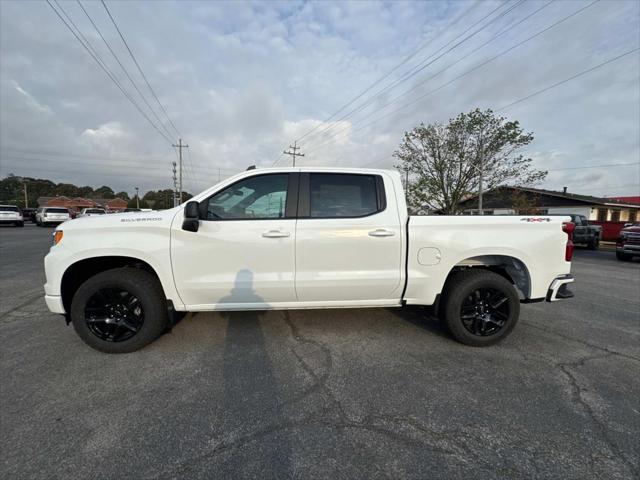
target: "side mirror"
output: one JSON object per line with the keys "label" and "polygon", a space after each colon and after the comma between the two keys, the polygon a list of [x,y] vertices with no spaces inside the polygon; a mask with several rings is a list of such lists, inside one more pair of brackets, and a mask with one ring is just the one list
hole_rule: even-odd
{"label": "side mirror", "polygon": [[185,205],[184,212],[184,218],[182,228],[184,230],[193,232],[197,232],[199,228],[199,203],[196,201],[190,201]]}

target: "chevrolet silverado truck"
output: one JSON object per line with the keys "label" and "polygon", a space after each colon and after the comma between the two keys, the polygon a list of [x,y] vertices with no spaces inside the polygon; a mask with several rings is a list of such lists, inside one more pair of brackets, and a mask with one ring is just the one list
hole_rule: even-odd
{"label": "chevrolet silverado truck", "polygon": [[281,168],[249,170],[217,184],[186,203],[164,211],[122,213],[74,219],[59,226],[53,234],[53,244],[45,260],[45,299],[50,311],[64,315],[83,341],[97,350],[111,353],[130,352],[145,346],[164,333],[183,312],[371,307],[433,306],[458,341],[473,346],[488,346],[505,338],[516,327],[522,302],[554,301],[573,296],[566,286],[575,280],[570,273],[573,225],[568,217],[534,216],[408,216],[400,175],[394,171],[361,169]]}

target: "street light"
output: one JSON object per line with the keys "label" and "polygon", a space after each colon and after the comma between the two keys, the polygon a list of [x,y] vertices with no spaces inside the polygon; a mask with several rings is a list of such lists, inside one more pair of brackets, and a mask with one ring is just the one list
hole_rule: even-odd
{"label": "street light", "polygon": [[139,187],[134,187],[136,191],[136,208],[140,209],[139,208],[139,196],[138,191],[139,193]]}

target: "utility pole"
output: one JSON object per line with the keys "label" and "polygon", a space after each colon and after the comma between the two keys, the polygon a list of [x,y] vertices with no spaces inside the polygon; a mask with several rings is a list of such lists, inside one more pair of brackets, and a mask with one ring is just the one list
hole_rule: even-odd
{"label": "utility pole", "polygon": [[173,207],[177,206],[178,190],[177,183],[177,179],[176,162],[172,162],[173,170],[173,180],[174,184],[173,201]]}
{"label": "utility pole", "polygon": [[183,194],[182,171],[182,149],[190,147],[187,144],[183,144],[180,137],[178,145],[173,144],[172,147],[178,148],[179,152],[179,203],[182,203]]}
{"label": "utility pole", "polygon": [[479,148],[479,164],[478,168],[479,178],[479,184],[478,205],[478,214],[483,216],[483,167],[484,163],[483,152],[483,144],[481,138]]}
{"label": "utility pole", "polygon": [[28,208],[28,201],[27,184],[23,180],[24,192],[25,208]]}
{"label": "utility pole", "polygon": [[136,191],[136,208],[140,209],[139,208],[139,187],[134,187]]}
{"label": "utility pole", "polygon": [[289,148],[293,151],[283,151],[283,155],[284,154],[292,156],[293,160],[293,167],[295,167],[296,157],[303,157],[306,155],[301,153],[296,153],[298,152],[296,151],[301,149],[301,147],[297,147],[297,141],[295,141],[293,146],[289,146]]}

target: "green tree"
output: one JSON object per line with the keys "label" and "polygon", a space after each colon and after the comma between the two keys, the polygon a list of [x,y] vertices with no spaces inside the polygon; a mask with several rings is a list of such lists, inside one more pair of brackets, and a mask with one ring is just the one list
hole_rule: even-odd
{"label": "green tree", "polygon": [[478,191],[481,170],[485,191],[503,184],[532,185],[544,179],[548,172],[532,168],[532,160],[518,153],[520,149],[533,141],[533,134],[524,132],[517,121],[508,121],[503,117],[496,116],[491,109],[483,111],[476,109],[468,113],[462,113],[445,125],[438,123],[427,125],[421,124],[405,134],[403,141],[394,155],[401,162],[397,167],[410,175],[408,190],[408,202],[410,211],[415,212],[425,207],[441,211],[446,214],[455,214],[459,212],[459,204],[470,194]]}
{"label": "green tree", "polygon": [[93,198],[98,198],[113,199],[115,195],[114,192],[110,187],[106,186],[102,186],[94,190]]}
{"label": "green tree", "polygon": [[122,191],[115,194],[115,198],[120,198],[128,201],[130,198],[127,192],[123,191]]}

